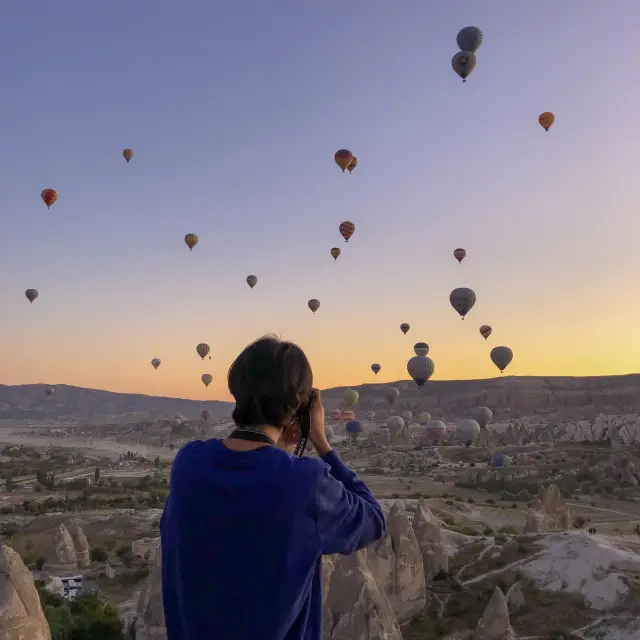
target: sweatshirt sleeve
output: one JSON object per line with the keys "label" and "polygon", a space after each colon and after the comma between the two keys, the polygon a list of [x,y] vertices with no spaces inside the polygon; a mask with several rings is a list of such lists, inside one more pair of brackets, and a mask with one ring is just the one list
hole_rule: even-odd
{"label": "sweatshirt sleeve", "polygon": [[386,534],[386,524],[382,508],[363,481],[359,479],[357,475],[345,465],[335,451],[331,451],[321,458],[326,464],[322,468],[317,495],[317,528],[322,547],[322,553],[326,555],[338,553],[347,555],[365,547]]}

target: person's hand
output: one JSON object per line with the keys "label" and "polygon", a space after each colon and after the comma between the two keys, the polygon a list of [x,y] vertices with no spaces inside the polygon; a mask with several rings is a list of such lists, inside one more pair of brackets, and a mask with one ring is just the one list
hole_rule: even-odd
{"label": "person's hand", "polygon": [[315,393],[315,397],[312,404],[310,414],[310,428],[309,439],[320,457],[331,451],[331,447],[326,437],[324,422],[324,408],[322,404],[320,390],[314,389]]}
{"label": "person's hand", "polygon": [[291,453],[294,451],[300,439],[300,427],[297,421],[294,421],[290,426],[285,429],[278,441],[277,447],[285,450]]}

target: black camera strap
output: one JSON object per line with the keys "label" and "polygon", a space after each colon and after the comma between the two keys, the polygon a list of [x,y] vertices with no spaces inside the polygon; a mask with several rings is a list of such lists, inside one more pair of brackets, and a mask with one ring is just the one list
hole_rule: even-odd
{"label": "black camera strap", "polygon": [[228,437],[230,438],[248,441],[261,442],[272,446],[276,446],[276,442],[269,436],[263,432],[240,428],[236,428]]}

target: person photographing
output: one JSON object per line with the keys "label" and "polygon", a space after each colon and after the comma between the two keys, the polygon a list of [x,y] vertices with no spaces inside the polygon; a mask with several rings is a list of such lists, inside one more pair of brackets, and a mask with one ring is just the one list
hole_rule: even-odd
{"label": "person photographing", "polygon": [[[162,584],[167,640],[320,640],[322,613],[322,554],[351,554],[386,535],[386,525],[382,508],[365,485],[332,448],[325,435],[324,414],[320,392],[313,388],[312,370],[304,352],[296,345],[267,335],[246,347],[233,363],[228,374],[228,388],[237,403],[232,415],[236,428],[225,440],[191,441],[179,451],[173,463],[169,493],[161,519]],[[319,458],[292,456],[301,438],[301,423],[308,419],[309,439]]]}

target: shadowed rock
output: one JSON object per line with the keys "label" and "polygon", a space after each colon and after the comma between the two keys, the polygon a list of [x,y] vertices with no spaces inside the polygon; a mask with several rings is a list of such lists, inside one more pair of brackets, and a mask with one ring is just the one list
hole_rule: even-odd
{"label": "shadowed rock", "polygon": [[85,534],[80,525],[79,521],[73,519],[68,526],[68,530],[73,542],[74,548],[76,554],[78,567],[83,568],[87,567],[90,563],[90,554],[89,545]]}
{"label": "shadowed rock", "polygon": [[493,594],[477,626],[475,636],[476,640],[516,640],[517,637],[510,624],[508,609],[506,600],[502,591],[499,587],[495,587]]}
{"label": "shadowed rock", "polygon": [[520,609],[525,603],[525,598],[521,587],[520,582],[515,582],[509,589],[505,595],[506,600],[509,613],[514,613]]}
{"label": "shadowed rock", "polygon": [[45,557],[45,563],[44,568],[47,572],[56,573],[65,573],[78,570],[78,563],[73,541],[67,529],[63,524],[59,524],[52,530],[52,543]]}
{"label": "shadowed rock", "polygon": [[413,527],[423,560],[425,579],[427,584],[440,572],[448,573],[448,555],[441,528],[440,522],[433,514],[424,501],[420,500],[413,519]]}
{"label": "shadowed rock", "polygon": [[162,582],[161,559],[159,554],[157,563],[152,570],[138,601],[136,625],[136,640],[166,640],[166,629],[163,606],[162,595]]}

